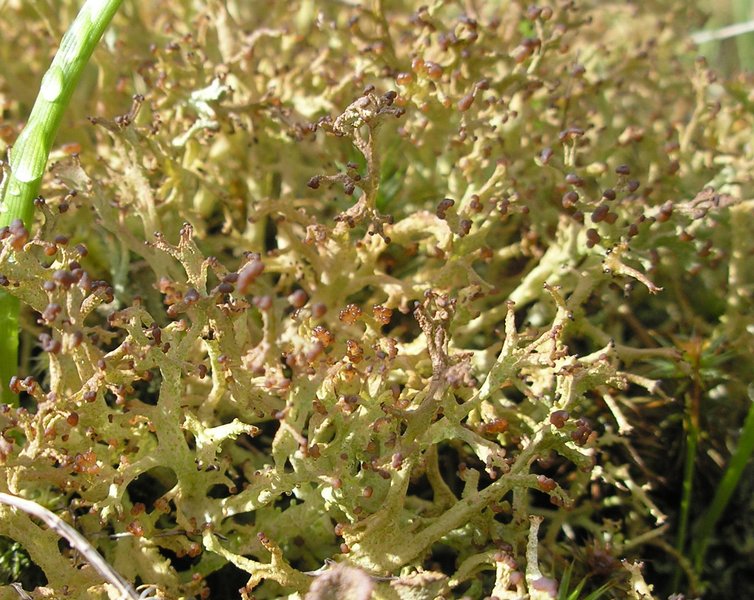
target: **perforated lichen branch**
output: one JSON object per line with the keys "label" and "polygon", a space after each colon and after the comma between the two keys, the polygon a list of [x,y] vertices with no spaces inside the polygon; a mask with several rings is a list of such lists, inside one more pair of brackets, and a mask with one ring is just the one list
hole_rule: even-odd
{"label": "perforated lichen branch", "polygon": [[[92,53],[123,0],[87,0],[62,40],[59,48],[41,83],[40,90],[26,125],[10,152],[9,165],[10,171],[5,173],[0,190],[0,228],[14,226],[17,230],[31,227],[35,198],[39,192],[48,157],[67,106]],[[13,402],[14,398],[8,389],[8,384],[16,369],[18,350],[18,321],[19,303],[16,298],[0,290],[0,401]]]}

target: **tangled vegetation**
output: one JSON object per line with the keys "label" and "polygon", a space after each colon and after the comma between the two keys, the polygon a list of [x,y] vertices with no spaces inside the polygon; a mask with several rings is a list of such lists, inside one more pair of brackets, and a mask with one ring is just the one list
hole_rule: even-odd
{"label": "tangled vegetation", "polygon": [[[754,590],[749,567],[754,557],[751,478],[742,475],[754,434],[747,386],[754,370],[752,173],[754,165],[752,79],[722,79],[693,53],[685,34],[698,17],[685,2],[457,1],[279,1],[125,2],[79,84],[53,150],[31,229],[17,221],[0,231],[0,285],[22,304],[21,362],[0,415],[0,491],[51,511],[45,524],[8,504],[0,505],[0,568],[6,585],[1,598],[114,598],[123,593],[58,532],[68,525],[130,586],[152,598],[576,598],[729,597]],[[14,145],[56,45],[79,7],[75,1],[29,3],[6,2],[6,21],[20,24],[0,41],[0,150]]]}

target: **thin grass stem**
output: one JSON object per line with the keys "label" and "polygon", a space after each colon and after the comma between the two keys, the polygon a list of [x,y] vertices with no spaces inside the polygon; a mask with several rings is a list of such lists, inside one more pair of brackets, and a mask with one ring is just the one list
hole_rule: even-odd
{"label": "thin grass stem", "polygon": [[754,32],[754,20],[747,21],[738,23],[707,31],[699,31],[692,34],[691,38],[694,43],[699,45],[715,41],[719,41],[736,37]]}
{"label": "thin grass stem", "polygon": [[[694,473],[696,466],[696,460],[699,436],[698,422],[693,412],[693,401],[687,396],[686,419],[686,449],[681,500],[679,510],[679,519],[676,546],[676,551],[683,556],[686,545],[692,498]],[[681,576],[681,570],[679,565],[674,575],[673,588],[677,589]]]}

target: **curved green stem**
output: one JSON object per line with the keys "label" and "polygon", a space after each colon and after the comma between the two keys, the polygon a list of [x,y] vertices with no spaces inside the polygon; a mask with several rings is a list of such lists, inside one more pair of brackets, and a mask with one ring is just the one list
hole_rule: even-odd
{"label": "curved green stem", "polygon": [[691,555],[696,573],[701,576],[705,567],[705,557],[712,535],[719,520],[727,508],[728,504],[737,488],[754,453],[754,384],[750,384],[748,390],[750,405],[735,449],[732,454],[723,476],[716,488],[714,496],[709,507],[698,523],[691,549]]}
{"label": "curved green stem", "polygon": [[[79,79],[103,33],[123,0],[87,0],[63,38],[60,46],[40,85],[40,90],[26,125],[10,152],[10,173],[4,178],[0,194],[2,202],[0,206],[0,228],[20,219],[28,229],[33,217],[33,201],[39,192],[48,157],[63,115]],[[9,380],[16,370],[18,359],[18,323],[19,303],[17,299],[0,290],[0,401],[8,403],[16,401],[8,388]]]}

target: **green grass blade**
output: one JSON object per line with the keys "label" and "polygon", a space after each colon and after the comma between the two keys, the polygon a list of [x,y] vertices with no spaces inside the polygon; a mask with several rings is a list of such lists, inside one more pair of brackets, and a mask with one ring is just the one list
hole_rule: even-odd
{"label": "green grass blade", "polygon": [[723,477],[717,487],[711,505],[699,523],[692,548],[692,555],[694,567],[697,573],[701,573],[711,534],[732,496],[754,451],[754,383],[748,389],[749,398],[752,402],[746,417],[737,446],[732,455]]}
{"label": "green grass blade", "polygon": [[[3,183],[2,204],[0,208],[0,228],[18,219],[22,220],[28,229],[31,225],[34,205],[33,200],[38,194],[49,154],[65,110],[81,75],[103,33],[123,0],[87,0],[63,38],[60,46],[40,85],[40,90],[26,125],[10,152],[10,173]],[[8,403],[15,402],[15,397],[8,391],[8,383],[17,366],[18,358],[18,318],[19,302],[0,290],[0,401]]]}
{"label": "green grass blade", "polygon": [[0,380],[2,384],[2,391],[0,391],[0,401],[7,403],[15,400],[15,396],[11,394],[8,385],[11,377],[16,373],[18,350],[18,331],[19,299],[0,290]]}
{"label": "green grass blade", "polygon": [[[693,414],[692,402],[688,396],[686,402],[686,450],[682,488],[682,493],[679,512],[679,521],[676,545],[676,549],[680,555],[684,554],[686,544],[693,488],[693,482],[699,436],[699,428],[696,419]],[[676,567],[672,588],[677,589],[681,576],[681,567]]]}
{"label": "green grass blade", "polygon": [[572,577],[573,567],[573,563],[569,563],[567,567],[562,576],[559,588],[558,600],[567,600],[567,591],[570,587],[570,581]]}
{"label": "green grass blade", "polygon": [[610,583],[606,583],[599,588],[595,590],[585,597],[577,599],[580,600],[597,600],[606,594],[607,592],[612,586]]}
{"label": "green grass blade", "polygon": [[586,596],[582,597],[582,592],[590,576],[585,577],[572,589],[570,589],[574,563],[569,564],[562,576],[561,582],[559,587],[558,600],[598,600],[613,586],[609,583],[605,584],[599,588],[590,593]]}

